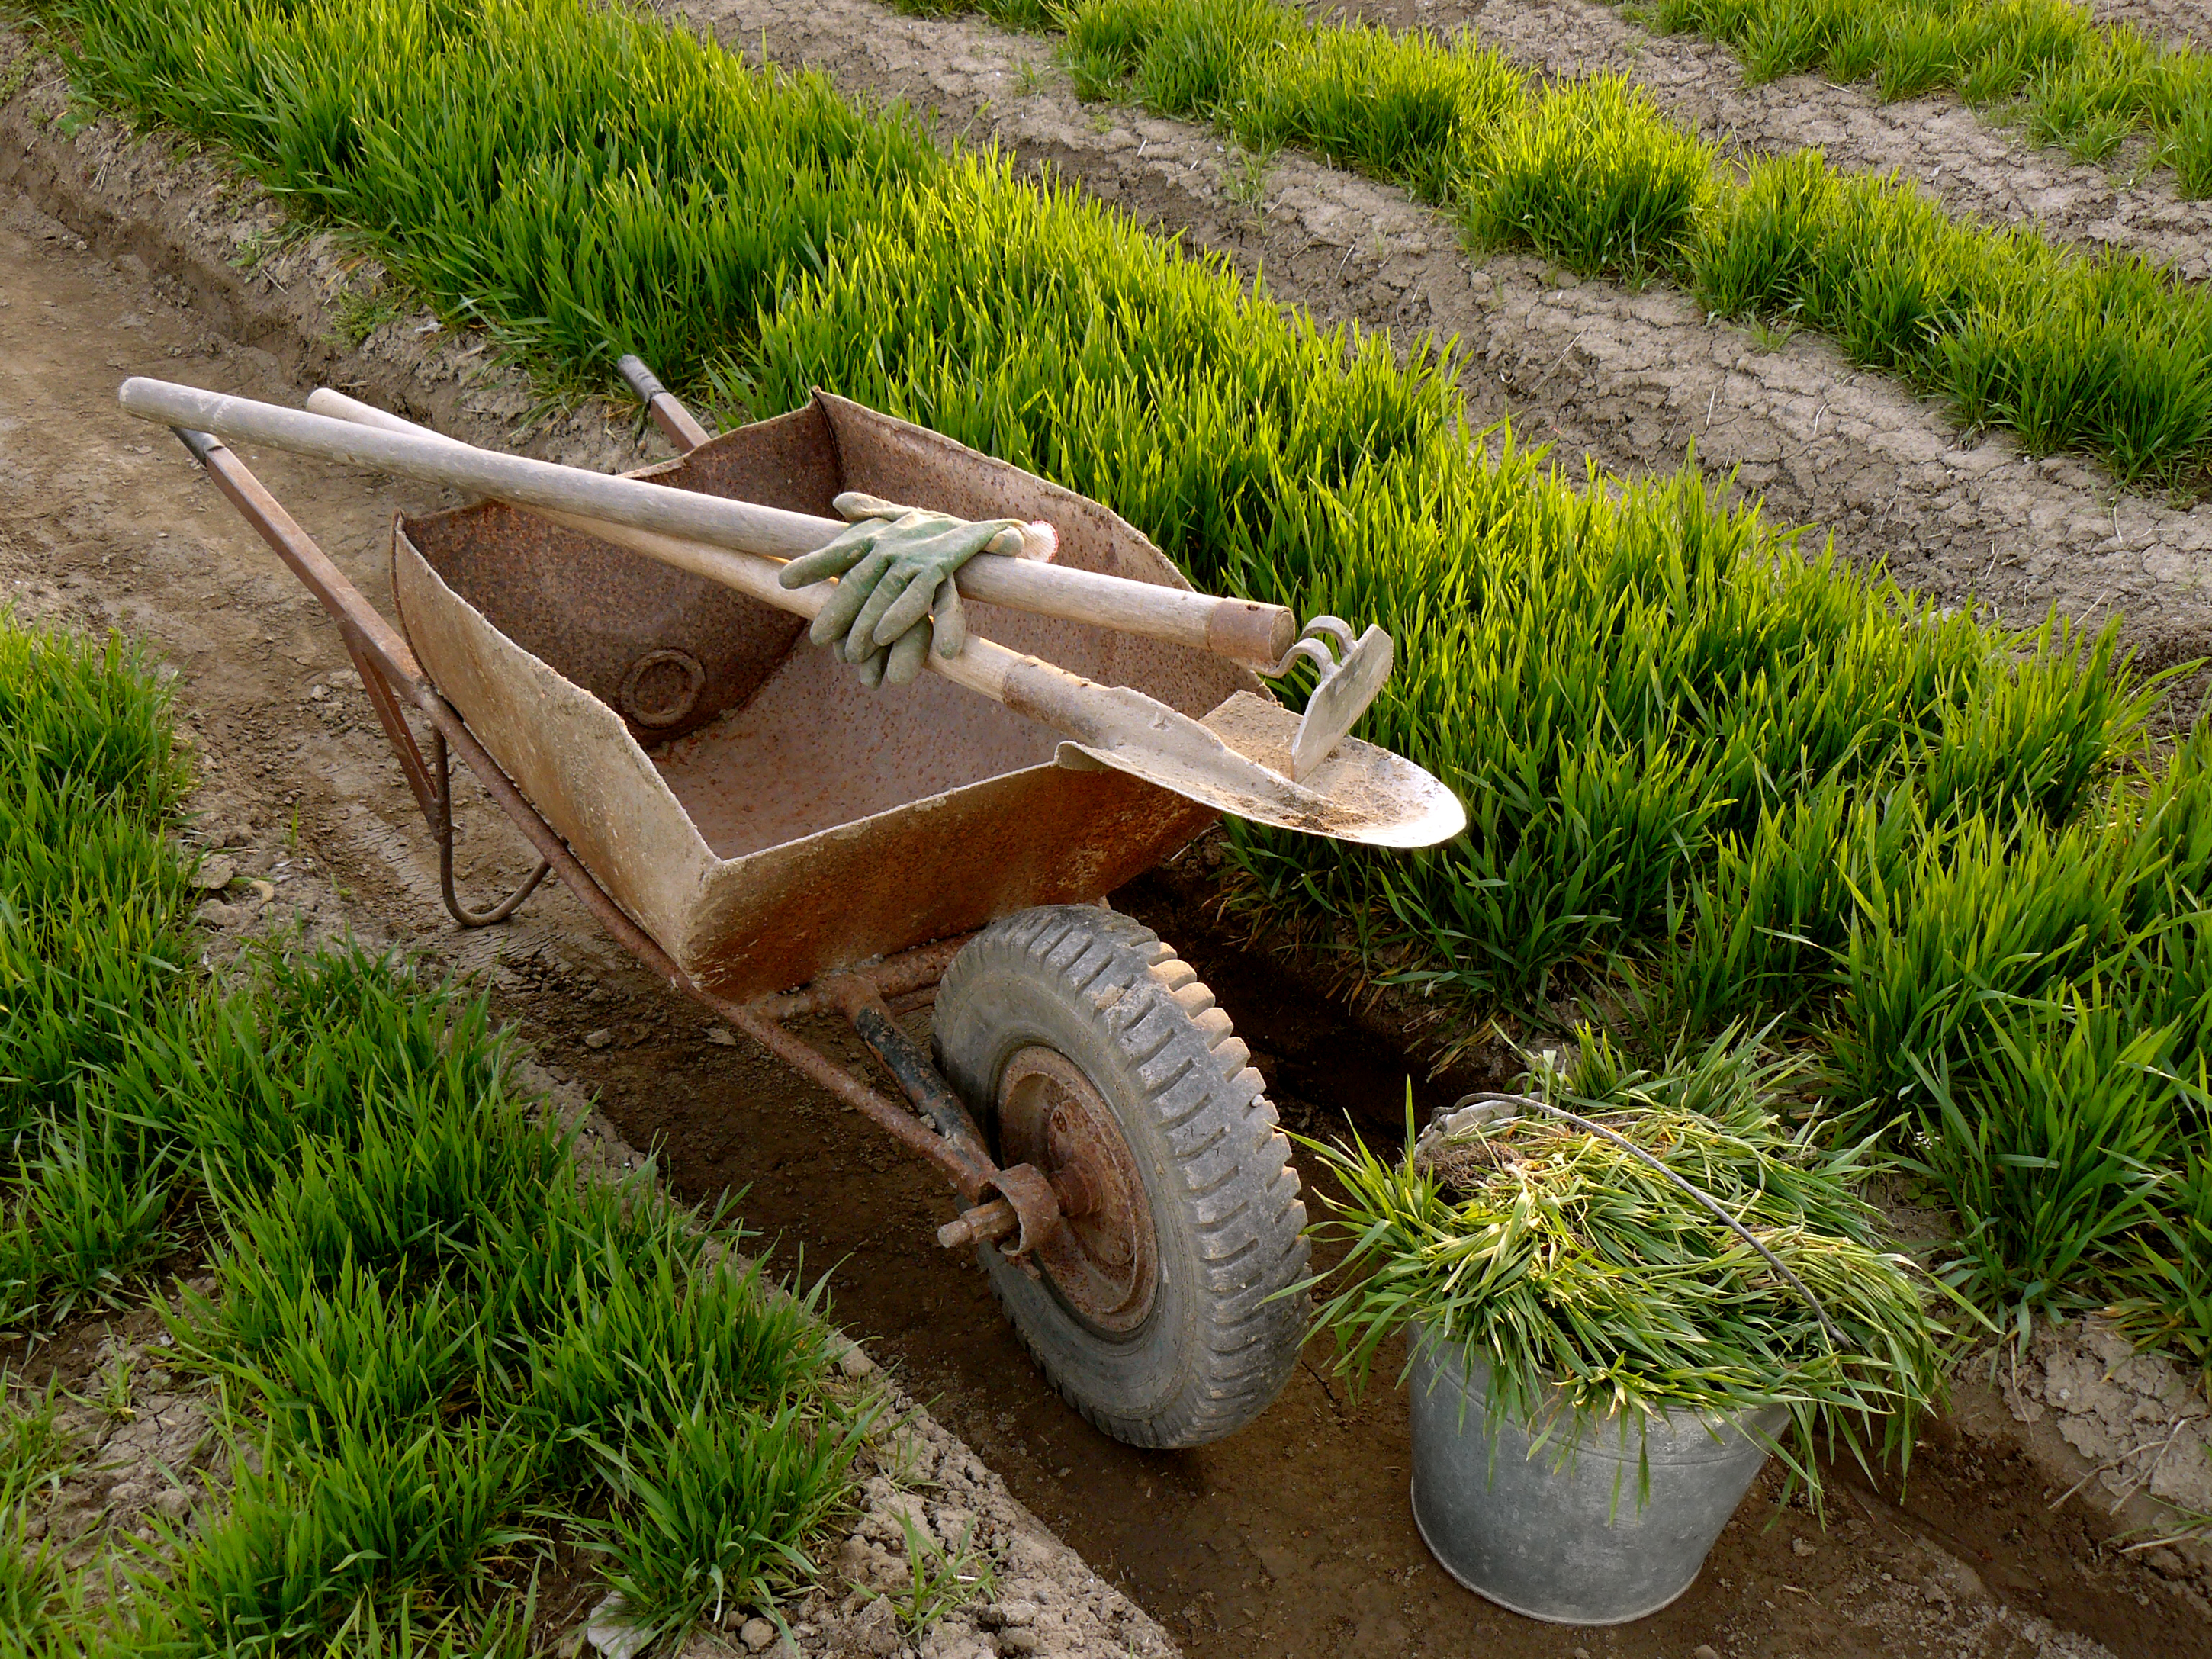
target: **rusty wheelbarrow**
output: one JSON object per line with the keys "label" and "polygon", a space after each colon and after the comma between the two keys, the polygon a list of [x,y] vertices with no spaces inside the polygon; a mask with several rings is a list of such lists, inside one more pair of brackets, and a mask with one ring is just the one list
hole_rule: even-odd
{"label": "rusty wheelbarrow", "polygon": [[[391,550],[397,633],[220,441],[179,423],[179,437],[335,619],[437,843],[445,903],[465,927],[501,921],[552,871],[638,959],[938,1167],[963,1206],[938,1241],[974,1249],[1006,1311],[1048,1379],[1097,1427],[1139,1446],[1199,1445],[1250,1422],[1279,1393],[1299,1353],[1307,1256],[1298,1182],[1261,1076],[1206,986],[1152,932],[1105,907],[1104,896],[1185,845],[1218,811],[1066,743],[1036,721],[933,677],[877,692],[803,638],[804,620],[739,592],[500,501],[396,519]],[[685,455],[632,476],[661,486],[820,516],[848,489],[971,517],[1039,520],[1057,531],[1057,564],[1182,591],[1188,584],[1149,541],[1103,507],[929,432],[823,394],[799,410],[711,438],[636,365],[631,380]],[[1211,723],[1230,745],[1289,776],[1294,719],[1266,697],[1253,672],[1213,651],[985,603],[969,610],[976,635]],[[543,860],[523,887],[486,909],[469,908],[453,887],[448,750],[459,753]],[[1418,779],[1417,844],[1457,833],[1459,805],[1411,763],[1346,739],[1369,761],[1312,773],[1340,795],[1385,795]],[[799,1015],[842,1014],[906,1098],[902,1104],[785,1028]],[[898,1016],[934,1003],[928,1050],[905,1032]],[[411,708],[430,727],[426,757],[404,714]]]}

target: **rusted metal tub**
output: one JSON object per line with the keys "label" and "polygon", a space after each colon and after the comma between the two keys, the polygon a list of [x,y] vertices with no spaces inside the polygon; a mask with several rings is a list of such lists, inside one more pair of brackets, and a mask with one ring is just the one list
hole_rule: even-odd
{"label": "rusted metal tub", "polygon": [[[438,844],[446,903],[464,927],[502,920],[552,871],[644,964],[854,1107],[946,1175],[964,1207],[938,1240],[972,1248],[1034,1356],[1057,1389],[1101,1430],[1146,1446],[1201,1444],[1247,1423],[1272,1401],[1297,1361],[1304,1326],[1304,1209],[1263,1082],[1208,990],[1156,935],[1103,907],[1104,895],[1184,845],[1215,813],[1127,774],[1055,764],[1056,734],[933,676],[878,692],[804,637],[802,622],[724,587],[495,502],[398,520],[391,568],[404,639],[351,586],[228,448],[200,432],[178,434],[336,620]],[[711,439],[655,384],[648,406],[687,454],[636,477],[827,516],[837,493],[854,489],[975,519],[1046,520],[1056,528],[1060,562],[1148,582],[1185,585],[1158,549],[1103,507],[921,429],[825,395],[798,411]],[[971,630],[1098,681],[1135,688],[1194,718],[1262,692],[1251,673],[1198,649],[975,604]],[[524,887],[483,910],[463,903],[453,885],[449,748],[470,765],[544,860]],[[895,1098],[787,1029],[793,1018],[835,1012],[848,1019],[903,1098]],[[934,1002],[931,1047],[908,1036],[898,1017]],[[428,725],[426,756],[407,712]]]}
{"label": "rusted metal tub", "polygon": [[[933,676],[902,690],[868,691],[832,653],[807,645],[802,622],[705,579],[657,564],[502,504],[486,504],[400,521],[394,533],[393,583],[402,623],[417,659],[494,757],[622,908],[706,991],[742,1002],[1038,905],[1095,901],[1183,845],[1214,816],[1181,797],[1114,771],[1073,771],[1054,764],[1054,733]],[[1188,586],[1150,542],[1100,506],[921,429],[826,395],[802,410],[730,433],[641,477],[825,516],[845,489],[929,503],[963,518],[1047,519],[1060,532],[1059,562],[1146,581]],[[1259,681],[1222,659],[1189,648],[979,604],[970,610],[973,631],[1091,678],[1138,689],[1196,717]]]}

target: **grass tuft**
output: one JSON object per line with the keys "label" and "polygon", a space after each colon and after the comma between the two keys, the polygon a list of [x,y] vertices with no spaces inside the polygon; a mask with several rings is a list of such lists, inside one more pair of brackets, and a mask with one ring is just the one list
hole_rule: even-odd
{"label": "grass tuft", "polygon": [[[811,1574],[805,1540],[844,1501],[870,1413],[833,1402],[818,1299],[781,1299],[759,1274],[720,1265],[729,1235],[713,1216],[702,1230],[657,1192],[650,1169],[617,1188],[576,1179],[566,1138],[507,1086],[502,1044],[479,1001],[418,984],[371,958],[343,952],[264,963],[262,978],[205,1017],[211,1060],[163,1079],[222,1229],[211,1295],[190,1294],[173,1327],[177,1364],[218,1380],[258,1451],[222,1518],[177,1544],[178,1565],[150,1595],[138,1642],[156,1655],[337,1638],[349,1625],[434,1608],[451,1630],[492,1618],[514,1564],[543,1553],[549,1528],[622,1530],[637,1500],[631,1476],[706,1422],[728,1455],[715,1490],[763,1562],[687,1533],[665,1538],[656,1559],[670,1572],[720,1572],[761,1604]],[[234,1110],[241,1074],[295,1080],[282,1105],[246,1116]],[[688,1629],[705,1604],[661,1597],[667,1627]]]}

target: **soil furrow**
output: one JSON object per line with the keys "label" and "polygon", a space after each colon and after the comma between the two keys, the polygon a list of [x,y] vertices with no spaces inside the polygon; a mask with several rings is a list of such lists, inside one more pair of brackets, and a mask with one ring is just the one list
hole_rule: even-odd
{"label": "soil furrow", "polygon": [[2174,48],[2204,50],[2212,40],[2212,8],[2203,0],[2092,0],[2091,11],[2100,24],[2130,23],[2146,35]]}
{"label": "soil furrow", "polygon": [[1326,319],[1459,339],[1469,414],[1480,424],[1510,415],[1520,442],[1548,444],[1570,468],[1583,453],[1623,477],[1675,467],[1692,451],[1707,473],[1764,495],[1774,519],[1808,525],[1854,560],[1886,562],[1900,580],[1948,603],[1981,602],[2010,623],[2029,625],[2049,611],[2097,626],[2118,615],[2145,661],[2160,666],[2212,653],[2212,505],[2185,510],[2120,489],[2090,465],[2069,457],[2027,459],[2007,435],[1960,434],[1942,410],[1887,375],[1852,368],[1826,341],[1802,333],[1783,341],[1706,319],[1682,293],[1572,279],[1527,256],[1471,262],[1446,221],[1391,188],[1287,152],[1271,170],[1263,200],[1248,209],[1231,193],[1223,143],[1194,127],[1126,108],[1081,106],[1056,73],[1022,96],[1024,64],[1038,68],[1043,43],[974,22],[892,16],[858,0],[698,0],[680,13],[714,28],[732,49],[827,70],[843,89],[933,109],[941,135],[1000,144],[1140,218],[1264,276],[1274,295]]}
{"label": "soil furrow", "polygon": [[1835,166],[1858,172],[1903,173],[1956,214],[2004,224],[2032,223],[2051,239],[2137,252],[2169,264],[2192,280],[2212,275],[2212,202],[2183,200],[2175,193],[2172,172],[2142,166],[2147,142],[2136,138],[2106,166],[2081,166],[2061,149],[2030,144],[2022,131],[1991,123],[1946,92],[1884,104],[1869,84],[1839,86],[1806,74],[1748,87],[1733,47],[1696,36],[1651,34],[1602,0],[1348,0],[1347,13],[1401,30],[1420,25],[1444,33],[1465,27],[1523,66],[1560,78],[1626,72],[1675,120],[1726,150],[1773,155],[1819,148]]}

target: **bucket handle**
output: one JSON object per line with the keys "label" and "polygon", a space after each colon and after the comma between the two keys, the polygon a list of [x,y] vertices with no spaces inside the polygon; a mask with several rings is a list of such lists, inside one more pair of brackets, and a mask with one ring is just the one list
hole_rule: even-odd
{"label": "bucket handle", "polygon": [[1536,1097],[1507,1093],[1478,1092],[1461,1097],[1452,1109],[1487,1103],[1509,1103],[1517,1107],[1532,1107],[1565,1121],[1613,1144],[1644,1161],[1696,1201],[1765,1259],[1814,1312],[1833,1348],[1840,1353],[1848,1347],[1837,1327],[1831,1321],[1821,1302],[1788,1266],[1706,1191],[1685,1178],[1650,1152],[1607,1127]]}

